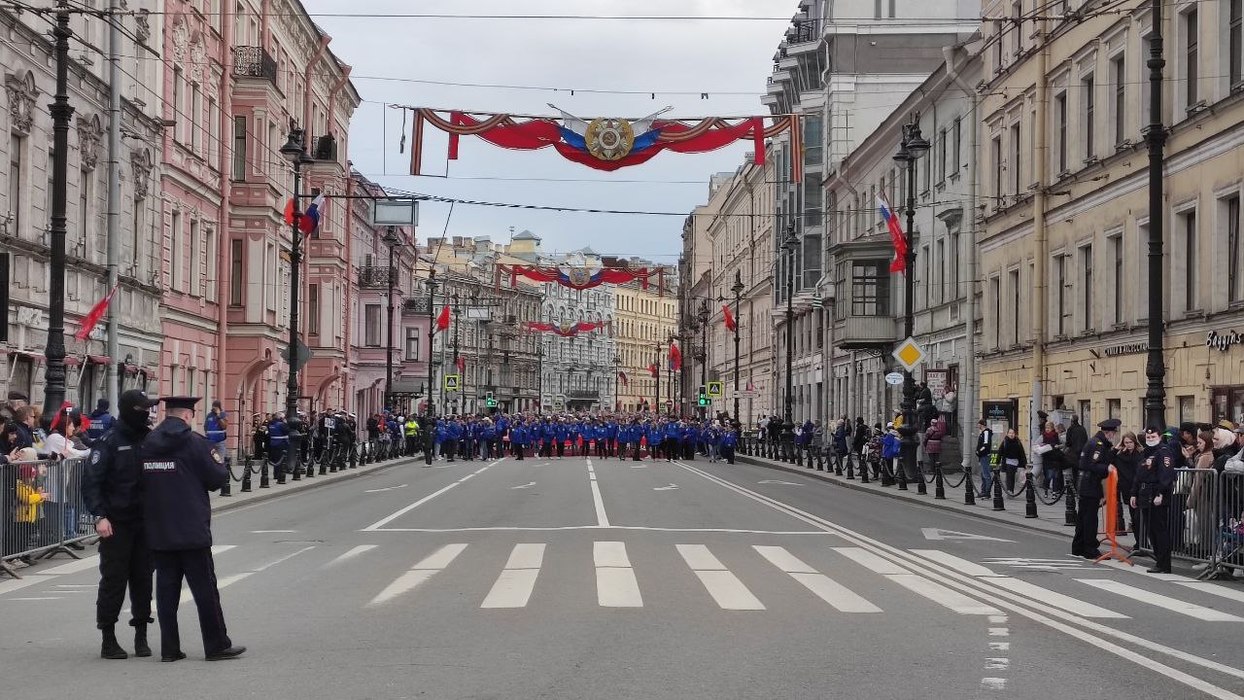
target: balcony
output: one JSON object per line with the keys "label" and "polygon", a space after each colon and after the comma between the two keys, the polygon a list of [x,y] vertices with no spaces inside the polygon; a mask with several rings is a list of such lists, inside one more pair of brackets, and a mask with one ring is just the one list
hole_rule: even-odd
{"label": "balcony", "polygon": [[238,77],[246,77],[268,79],[275,87],[277,80],[277,64],[274,58],[261,46],[233,46],[234,57],[233,76]]}
{"label": "balcony", "polygon": [[897,342],[897,332],[895,320],[890,316],[848,316],[840,324],[835,331],[835,342],[838,347],[845,350],[853,350],[875,348]]}
{"label": "balcony", "polygon": [[427,296],[418,296],[406,299],[403,304],[402,310],[404,314],[427,314],[429,310],[429,300]]}
{"label": "balcony", "polygon": [[[358,283],[360,288],[365,289],[385,289],[389,286],[391,274],[395,272],[392,268],[377,266],[363,266],[358,269]],[[394,274],[393,283],[397,281]]]}
{"label": "balcony", "polygon": [[315,144],[311,154],[312,158],[318,161],[325,161],[336,162],[338,159],[337,142],[334,136],[329,134],[320,136],[315,140]]}
{"label": "balcony", "polygon": [[787,43],[791,46],[820,41],[822,34],[822,29],[820,20],[807,19],[795,22],[788,28],[785,35]]}

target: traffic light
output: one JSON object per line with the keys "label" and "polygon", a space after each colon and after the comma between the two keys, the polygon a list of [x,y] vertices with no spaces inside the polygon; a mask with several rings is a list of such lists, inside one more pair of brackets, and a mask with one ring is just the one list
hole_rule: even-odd
{"label": "traffic light", "polygon": [[498,403],[494,396],[493,392],[489,391],[486,395],[486,408],[496,408],[498,405]]}
{"label": "traffic light", "polygon": [[708,406],[709,402],[707,395],[706,389],[704,386],[700,386],[698,392],[698,405],[702,407]]}

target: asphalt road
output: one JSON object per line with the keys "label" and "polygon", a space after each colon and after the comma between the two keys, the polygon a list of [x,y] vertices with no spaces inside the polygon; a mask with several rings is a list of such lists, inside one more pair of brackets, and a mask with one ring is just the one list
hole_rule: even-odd
{"label": "asphalt road", "polygon": [[1233,698],[1244,695],[1244,588],[1094,565],[1067,555],[1069,537],[1055,537],[837,487],[802,477],[744,465],[529,458],[523,461],[405,464],[220,514],[214,520],[217,569],[230,635],[251,650],[238,661],[204,662],[192,602],[181,606],[182,643],[191,658],[172,665],[154,659],[100,660],[93,622],[95,560],[44,562],[21,581],[0,582],[0,684],[16,698],[434,698],[1122,698]]}

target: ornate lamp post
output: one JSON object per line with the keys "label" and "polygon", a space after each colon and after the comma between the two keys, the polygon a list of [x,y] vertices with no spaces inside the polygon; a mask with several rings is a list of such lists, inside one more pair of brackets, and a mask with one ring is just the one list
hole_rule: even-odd
{"label": "ornate lamp post", "polygon": [[[710,316],[709,308],[707,299],[701,299],[697,313],[697,317],[701,332],[701,351],[700,355],[701,369],[701,386],[707,388],[707,363],[709,356],[707,340],[708,321]],[[705,418],[707,414],[707,407],[703,407],[698,410],[701,419]]]}
{"label": "ornate lamp post", "polygon": [[392,408],[393,349],[393,342],[394,290],[396,275],[396,271],[394,267],[394,257],[395,249],[403,242],[393,226],[389,226],[382,240],[389,249],[389,258],[387,288],[387,330],[386,353],[386,371],[384,404],[385,408]]}
{"label": "ornate lamp post", "polygon": [[291,224],[289,336],[287,392],[286,401],[286,421],[289,436],[286,457],[286,473],[292,473],[293,480],[299,480],[301,469],[300,458],[304,427],[298,415],[297,404],[299,389],[298,373],[301,365],[298,350],[299,342],[299,302],[302,232],[298,229],[302,215],[299,204],[301,181],[301,167],[314,161],[305,153],[304,132],[300,129],[291,129],[286,143],[280,149],[281,155],[292,164],[293,172],[293,186],[294,216]]}
{"label": "ornate lamp post", "polygon": [[741,424],[739,387],[740,383],[740,336],[739,323],[741,304],[741,295],[744,290],[744,286],[741,280],[741,272],[736,268],[735,281],[731,288],[734,295],[734,328],[733,332],[734,348],[734,375],[733,398],[733,418]]}
{"label": "ornate lamp post", "polygon": [[433,362],[433,347],[435,331],[435,296],[438,286],[435,276],[435,269],[432,269],[426,282],[429,296],[428,311],[429,324],[428,343],[428,376],[425,397],[427,404],[426,415],[430,418],[435,417],[434,403],[432,398],[433,394],[434,371]]}
{"label": "ornate lamp post", "polygon": [[786,344],[785,355],[786,362],[783,435],[783,446],[785,456],[793,461],[791,454],[794,436],[793,407],[793,305],[795,258],[800,243],[795,231],[795,224],[793,220],[788,227],[786,236],[781,246],[787,254],[788,259],[786,283],[785,340]]}
{"label": "ornate lamp post", "polygon": [[[906,239],[907,248],[904,291],[904,338],[911,337],[914,331],[914,270],[916,255],[915,251],[914,214],[916,203],[916,163],[928,150],[931,144],[921,135],[918,113],[911,123],[904,126],[900,149],[893,159],[907,170],[907,196],[905,205],[907,218]],[[902,468],[907,475],[916,474],[918,493],[927,493],[922,473],[917,475],[917,428],[915,412],[915,381],[912,372],[904,371],[902,407],[903,425],[901,429],[901,456]]]}

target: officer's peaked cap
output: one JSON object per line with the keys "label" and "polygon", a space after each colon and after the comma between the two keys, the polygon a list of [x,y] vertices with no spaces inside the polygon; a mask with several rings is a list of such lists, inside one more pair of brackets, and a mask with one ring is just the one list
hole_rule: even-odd
{"label": "officer's peaked cap", "polygon": [[171,409],[185,409],[194,410],[196,405],[201,399],[201,397],[176,396],[162,398],[165,405],[166,410]]}

